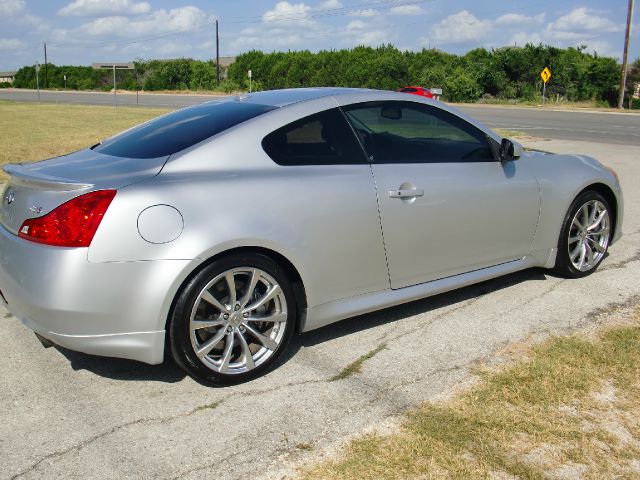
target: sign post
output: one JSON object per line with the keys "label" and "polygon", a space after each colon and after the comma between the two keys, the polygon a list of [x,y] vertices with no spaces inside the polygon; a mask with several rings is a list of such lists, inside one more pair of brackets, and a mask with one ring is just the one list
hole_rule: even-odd
{"label": "sign post", "polygon": [[249,93],[253,92],[252,91],[252,71],[250,70],[248,70],[249,86]]}
{"label": "sign post", "polygon": [[546,96],[546,85],[549,80],[551,77],[551,73],[550,68],[546,67],[541,71],[540,75],[543,81],[543,105],[544,107]]}
{"label": "sign post", "polygon": [[93,63],[92,66],[93,69],[112,69],[113,73],[114,93],[114,105],[117,109],[117,95],[116,74],[116,70],[134,70],[135,68],[134,63]]}

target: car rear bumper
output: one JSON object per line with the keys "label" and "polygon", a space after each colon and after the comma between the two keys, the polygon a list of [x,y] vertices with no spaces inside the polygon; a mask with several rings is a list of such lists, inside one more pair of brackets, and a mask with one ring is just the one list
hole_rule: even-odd
{"label": "car rear bumper", "polygon": [[29,328],[55,344],[73,350],[91,354],[132,359],[154,364],[162,363],[164,352],[165,322],[181,276],[190,262],[185,260],[92,263],[87,260],[87,248],[68,248],[50,247],[23,240],[0,227],[0,289],[5,307]]}
{"label": "car rear bumper", "polygon": [[29,328],[55,345],[75,351],[96,355],[131,359],[151,364],[158,364],[163,362],[165,331],[96,335],[67,335],[43,330],[41,326],[23,318],[22,322]]}

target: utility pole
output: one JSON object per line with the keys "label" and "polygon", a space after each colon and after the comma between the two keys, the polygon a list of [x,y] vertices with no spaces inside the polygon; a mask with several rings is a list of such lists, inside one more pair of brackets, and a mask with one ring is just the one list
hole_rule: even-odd
{"label": "utility pole", "polygon": [[217,18],[215,22],[216,32],[216,64],[217,82],[218,87],[220,84],[220,73],[219,52],[219,24]]}
{"label": "utility pole", "polygon": [[633,0],[628,0],[628,4],[627,21],[624,46],[622,67],[620,85],[620,89],[618,105],[618,109],[623,109],[623,105],[624,97],[626,86],[627,66],[628,58],[628,50],[632,18],[633,14]]}
{"label": "utility pole", "polygon": [[48,86],[48,80],[47,51],[46,44],[47,43],[43,42],[44,48],[44,55],[45,65],[44,80],[43,85],[46,90]]}
{"label": "utility pole", "polygon": [[37,93],[38,101],[40,104],[40,92],[39,75],[40,65],[38,61],[36,61],[35,71],[36,73],[36,81]]}
{"label": "utility pole", "polygon": [[113,74],[114,94],[114,105],[116,109],[117,107],[117,94],[116,75],[116,66],[114,63],[112,67],[113,69]]}

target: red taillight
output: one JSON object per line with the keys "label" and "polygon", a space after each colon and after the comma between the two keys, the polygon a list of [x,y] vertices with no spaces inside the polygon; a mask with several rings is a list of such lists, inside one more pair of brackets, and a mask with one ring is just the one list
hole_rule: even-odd
{"label": "red taillight", "polygon": [[25,220],[19,231],[20,237],[31,241],[48,245],[66,247],[88,247],[92,240],[106,212],[116,193],[116,190],[101,190],[79,196],[63,204],[44,216]]}

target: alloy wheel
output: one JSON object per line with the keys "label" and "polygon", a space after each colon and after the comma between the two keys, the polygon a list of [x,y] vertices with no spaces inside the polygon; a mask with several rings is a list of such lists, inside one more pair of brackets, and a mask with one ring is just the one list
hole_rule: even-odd
{"label": "alloy wheel", "polygon": [[605,205],[598,200],[590,200],[582,205],[575,214],[570,227],[567,246],[569,258],[574,268],[581,272],[586,272],[596,267],[607,251],[610,235],[610,217]]}
{"label": "alloy wheel", "polygon": [[281,345],[285,336],[285,326],[288,316],[286,299],[283,290],[273,277],[259,268],[247,267],[240,267],[227,270],[214,277],[199,294],[191,312],[189,327],[191,345],[196,356],[205,366],[217,373],[229,375],[240,374],[253,370],[271,358]]}

